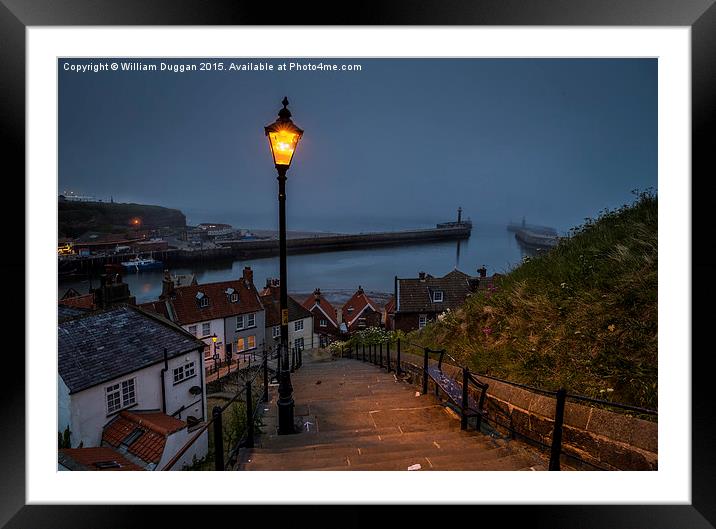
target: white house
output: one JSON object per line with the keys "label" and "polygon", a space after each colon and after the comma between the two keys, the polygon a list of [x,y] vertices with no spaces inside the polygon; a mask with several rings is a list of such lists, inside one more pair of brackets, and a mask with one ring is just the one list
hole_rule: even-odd
{"label": "white house", "polygon": [[[151,413],[157,422],[164,416],[166,422],[177,426],[179,420],[186,424],[184,431],[188,434],[207,420],[207,410],[204,371],[203,343],[180,328],[161,317],[132,306],[120,306],[105,311],[83,314],[60,322],[58,328],[58,433],[69,427],[71,448],[101,446],[104,428],[124,411],[131,410],[133,414]],[[193,454],[200,458],[207,454],[208,436],[204,435],[187,454],[190,461]]]}
{"label": "white house", "polygon": [[[311,349],[318,346],[314,343],[313,324],[313,315],[289,295],[288,300],[288,343],[290,348]],[[280,342],[281,317],[280,312],[280,283],[278,279],[267,279],[266,286],[260,293],[261,299],[265,312],[266,344],[273,347]]]}
{"label": "white house", "polygon": [[236,280],[176,287],[167,274],[163,283],[162,299],[140,305],[141,308],[155,312],[180,326],[204,342],[206,346],[204,350],[206,367],[212,367],[216,354],[222,363],[229,351],[236,360],[236,354],[256,351],[263,345],[264,333],[264,311],[256,289],[253,284],[253,274],[250,267],[245,267],[241,278]]}

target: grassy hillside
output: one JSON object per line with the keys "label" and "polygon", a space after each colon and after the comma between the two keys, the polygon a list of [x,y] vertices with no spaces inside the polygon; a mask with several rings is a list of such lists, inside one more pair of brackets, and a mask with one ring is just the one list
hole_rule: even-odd
{"label": "grassy hillside", "polygon": [[657,405],[657,197],[650,192],[638,193],[634,203],[613,211],[604,211],[597,220],[589,219],[551,251],[539,257],[530,259],[504,277],[494,290],[471,296],[460,310],[449,313],[419,332],[412,333],[412,341],[444,348],[477,372],[549,389],[565,388],[579,394],[653,408]]}
{"label": "grassy hillside", "polygon": [[149,229],[165,227],[183,227],[187,224],[185,216],[181,211],[160,206],[129,203],[84,202],[72,202],[58,201],[58,226],[59,236],[76,237],[88,231],[93,231],[109,233],[122,233],[130,227],[130,223],[133,218],[141,218],[142,228]]}

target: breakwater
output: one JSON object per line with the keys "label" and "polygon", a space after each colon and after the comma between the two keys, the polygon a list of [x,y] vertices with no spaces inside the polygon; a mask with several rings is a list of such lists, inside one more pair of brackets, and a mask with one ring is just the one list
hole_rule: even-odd
{"label": "breakwater", "polygon": [[[324,235],[287,239],[287,250],[289,254],[313,253],[417,244],[439,241],[468,239],[471,233],[471,224],[464,224],[447,227],[389,232],[382,232],[358,234]],[[251,259],[279,255],[279,241],[275,239],[260,239],[258,240],[239,240],[215,241],[219,247],[200,249],[171,249],[153,252],[152,257],[161,261],[168,267],[175,267],[189,264]],[[102,270],[105,264],[118,264],[128,259],[128,254],[108,255],[94,256],[60,256],[59,269],[60,274],[84,274],[90,271]]]}

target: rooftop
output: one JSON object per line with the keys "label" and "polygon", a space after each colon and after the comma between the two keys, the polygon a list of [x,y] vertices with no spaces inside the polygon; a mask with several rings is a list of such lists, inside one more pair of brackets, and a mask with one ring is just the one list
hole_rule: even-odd
{"label": "rooftop", "polygon": [[186,423],[165,414],[157,412],[136,413],[122,411],[103,429],[102,442],[111,446],[123,450],[149,464],[158,464],[161,458],[165,448],[167,436],[186,427]]}
{"label": "rooftop", "polygon": [[58,462],[63,466],[72,471],[118,471],[141,470],[144,469],[126,459],[122,454],[110,447],[90,447],[86,448],[60,449],[58,455]]}
{"label": "rooftop", "polygon": [[203,347],[204,343],[170,322],[132,306],[125,305],[99,312],[94,312],[58,323],[58,372],[72,394],[163,361],[163,351],[166,347],[169,359]]}

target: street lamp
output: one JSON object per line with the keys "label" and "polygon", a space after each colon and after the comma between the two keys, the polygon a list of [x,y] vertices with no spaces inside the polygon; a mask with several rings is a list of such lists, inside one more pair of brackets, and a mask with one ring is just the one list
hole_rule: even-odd
{"label": "street lamp", "polygon": [[215,371],[218,372],[218,364],[220,356],[216,349],[217,337],[215,333],[212,337],[213,349],[213,357],[214,361]]}
{"label": "street lamp", "polygon": [[281,333],[280,344],[281,367],[279,375],[278,404],[279,434],[286,434],[295,433],[294,418],[294,402],[290,377],[288,353],[288,318],[286,248],[286,224],[285,209],[286,193],[285,189],[286,179],[286,173],[290,165],[298,143],[304,133],[290,120],[291,114],[287,107],[288,100],[285,96],[282,102],[283,108],[279,111],[277,121],[265,127],[265,134],[268,138],[274,163],[278,173],[279,192],[278,196],[279,206],[280,278]]}

